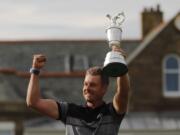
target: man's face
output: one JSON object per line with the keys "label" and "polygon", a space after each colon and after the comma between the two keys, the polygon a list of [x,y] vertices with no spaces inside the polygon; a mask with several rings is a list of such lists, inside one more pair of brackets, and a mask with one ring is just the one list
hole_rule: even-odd
{"label": "man's face", "polygon": [[102,100],[107,88],[106,89],[106,85],[102,84],[101,77],[98,75],[92,76],[94,75],[87,74],[85,77],[83,88],[83,95],[84,97],[87,102],[91,102],[94,103],[100,100]]}

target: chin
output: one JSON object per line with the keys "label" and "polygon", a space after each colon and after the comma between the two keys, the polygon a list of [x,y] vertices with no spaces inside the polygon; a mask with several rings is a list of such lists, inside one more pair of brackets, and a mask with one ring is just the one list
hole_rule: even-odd
{"label": "chin", "polygon": [[90,98],[86,96],[85,95],[85,100],[88,102],[92,102],[94,101]]}
{"label": "chin", "polygon": [[91,98],[85,97],[86,101],[91,101]]}

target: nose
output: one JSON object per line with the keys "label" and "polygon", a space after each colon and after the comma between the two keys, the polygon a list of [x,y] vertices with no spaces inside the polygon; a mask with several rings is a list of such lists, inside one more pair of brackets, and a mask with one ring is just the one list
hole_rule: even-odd
{"label": "nose", "polygon": [[88,92],[90,91],[90,86],[91,85],[87,84],[84,86],[84,90]]}
{"label": "nose", "polygon": [[89,85],[86,85],[85,88],[85,90],[89,91]]}

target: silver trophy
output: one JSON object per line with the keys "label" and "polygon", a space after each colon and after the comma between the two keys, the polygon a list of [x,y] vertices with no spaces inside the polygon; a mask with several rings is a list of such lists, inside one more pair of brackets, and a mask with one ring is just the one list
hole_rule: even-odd
{"label": "silver trophy", "polygon": [[[111,51],[106,54],[106,55],[104,63],[103,72],[107,75],[112,77],[116,77],[121,76],[128,72],[128,70],[124,56],[119,52]],[[113,46],[120,47],[118,48],[122,47],[120,45],[122,34],[121,24],[124,22],[125,18],[124,13],[120,13],[113,17],[108,14],[107,17],[108,17],[110,21],[110,25],[106,30],[107,38],[109,45],[110,48],[112,49]]]}

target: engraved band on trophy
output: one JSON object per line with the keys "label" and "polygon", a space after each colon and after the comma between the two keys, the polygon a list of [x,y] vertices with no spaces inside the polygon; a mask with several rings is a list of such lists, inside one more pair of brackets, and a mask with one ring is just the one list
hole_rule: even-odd
{"label": "engraved band on trophy", "polygon": [[[128,72],[128,70],[126,62],[124,57],[120,52],[112,51],[111,51],[106,54],[106,55],[104,63],[103,72],[107,75],[111,77],[116,77],[121,76]],[[119,47],[120,49],[121,45],[120,47],[122,33],[121,24],[124,22],[125,18],[124,13],[120,13],[113,17],[108,14],[107,17],[109,18],[110,22],[110,26],[106,29],[107,39],[109,44],[109,48],[111,48],[111,50],[113,46]]]}

